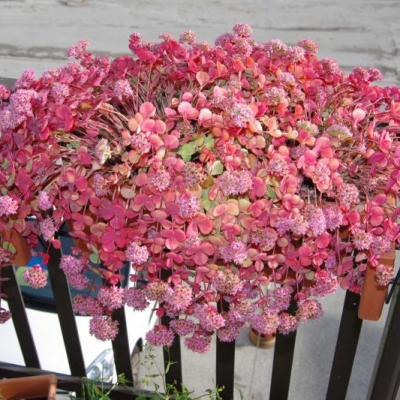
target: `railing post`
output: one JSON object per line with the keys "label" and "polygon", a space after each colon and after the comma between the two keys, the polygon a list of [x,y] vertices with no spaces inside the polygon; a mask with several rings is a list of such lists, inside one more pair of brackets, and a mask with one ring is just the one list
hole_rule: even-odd
{"label": "railing post", "polygon": [[368,400],[393,400],[396,398],[400,383],[400,300],[399,295],[400,289],[399,285],[396,285],[392,299],[382,338],[380,349],[375,365],[368,396]]}

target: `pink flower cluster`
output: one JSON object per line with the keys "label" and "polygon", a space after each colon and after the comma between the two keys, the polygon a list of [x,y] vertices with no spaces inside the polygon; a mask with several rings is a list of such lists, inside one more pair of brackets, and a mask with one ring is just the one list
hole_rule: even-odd
{"label": "pink flower cluster", "polygon": [[31,286],[36,289],[45,287],[47,283],[47,275],[45,271],[38,265],[34,265],[34,266],[27,268],[24,272],[23,277],[24,281],[28,283]]}
{"label": "pink flower cluster", "polygon": [[[80,288],[91,286],[84,275],[88,268],[97,270],[106,282],[95,301],[80,298],[73,303],[78,313],[92,314],[91,332],[101,339],[114,338],[119,326],[111,319],[114,310],[126,304],[142,311],[149,303],[157,302],[157,314],[174,318],[169,326],[157,325],[147,337],[152,344],[170,345],[175,334],[186,336],[185,343],[192,351],[207,352],[213,333],[223,340],[234,340],[246,323],[263,333],[293,331],[301,323],[323,315],[318,299],[336,291],[339,286],[360,293],[367,263],[376,268],[377,281],[386,286],[392,277],[391,267],[382,267],[380,260],[394,243],[400,243],[399,210],[396,206],[400,187],[400,88],[373,85],[382,76],[374,69],[357,68],[347,76],[333,59],[317,58],[318,45],[309,38],[290,46],[277,39],[257,43],[248,24],[236,24],[231,32],[217,38],[214,45],[196,41],[194,33],[188,30],[177,40],[165,33],[159,43],[144,42],[138,33],[131,34],[129,46],[134,55],[124,55],[113,60],[87,52],[88,43],[82,39],[68,54],[77,60],[45,74],[39,80],[27,71],[12,93],[0,86],[0,224],[3,249],[11,254],[7,233],[14,228],[34,246],[40,233],[53,246],[60,245],[54,234],[65,221],[76,244],[71,256],[64,256],[61,265],[71,285]],[[124,264],[131,263],[134,274],[144,274],[148,284],[125,290],[118,289]],[[298,302],[296,316],[287,312],[291,302]]]}

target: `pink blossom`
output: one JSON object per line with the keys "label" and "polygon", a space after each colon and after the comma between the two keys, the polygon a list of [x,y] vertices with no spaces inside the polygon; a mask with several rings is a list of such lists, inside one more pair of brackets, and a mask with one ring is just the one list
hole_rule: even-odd
{"label": "pink blossom", "polygon": [[375,254],[383,254],[390,251],[391,245],[391,240],[386,236],[375,236],[374,234],[373,240],[370,246],[370,250]]}
{"label": "pink blossom", "polygon": [[337,276],[333,275],[332,273],[328,271],[323,270],[315,273],[314,278],[315,284],[311,288],[311,294],[314,296],[318,296],[323,297],[329,294],[336,292],[338,285],[338,281]]}
{"label": "pink blossom", "polygon": [[284,312],[279,315],[279,322],[278,331],[283,334],[286,335],[294,331],[296,331],[299,325],[299,322],[295,315],[293,316],[285,312]]}
{"label": "pink blossom", "polygon": [[251,326],[258,332],[266,335],[275,333],[279,325],[279,318],[278,314],[271,312],[265,312],[262,314],[255,315],[251,317]]}
{"label": "pink blossom", "polygon": [[161,192],[165,190],[170,186],[171,182],[171,177],[169,173],[165,170],[159,170],[149,174],[148,179],[149,183],[153,186],[154,186],[157,191]]}
{"label": "pink blossom", "polygon": [[211,343],[212,337],[208,335],[204,335],[200,333],[195,332],[192,336],[185,339],[185,344],[189,350],[190,350],[196,353],[206,353],[209,351]]}
{"label": "pink blossom", "polygon": [[186,193],[176,200],[179,205],[179,215],[183,218],[187,219],[192,218],[200,211],[200,206],[199,199],[194,196],[189,194],[190,193]]}
{"label": "pink blossom", "polygon": [[228,295],[235,295],[241,287],[241,281],[237,274],[233,273],[232,271],[227,269],[228,270],[218,271],[217,275],[214,277],[212,283],[216,290],[218,290],[221,294]]}
{"label": "pink blossom", "polygon": [[147,300],[146,298],[145,291],[137,288],[130,287],[125,289],[125,293],[126,305],[130,306],[136,310],[141,311],[145,310],[149,305],[150,304]]}
{"label": "pink blossom", "polygon": [[291,291],[285,286],[279,287],[269,291],[266,297],[266,307],[270,313],[277,313],[281,311],[285,310],[289,307],[291,299]]}
{"label": "pink blossom", "polygon": [[193,294],[192,289],[188,286],[179,285],[174,287],[171,291],[169,291],[165,299],[166,303],[167,303],[172,307],[175,312],[181,312],[185,310],[192,302],[193,298]]}
{"label": "pink blossom", "polygon": [[79,259],[71,255],[63,255],[60,262],[60,267],[64,272],[67,276],[72,275],[81,274],[84,268],[84,264],[83,264],[82,260]]}
{"label": "pink blossom", "polygon": [[188,319],[174,319],[170,321],[170,326],[173,331],[180,336],[185,336],[194,332],[195,328],[195,326],[194,322]]}
{"label": "pink blossom", "polygon": [[353,231],[353,242],[357,250],[368,250],[370,247],[374,239],[374,236],[370,233],[363,230],[364,229],[355,228]]}
{"label": "pink blossom", "polygon": [[127,80],[123,79],[119,79],[121,80],[116,81],[114,87],[114,92],[118,98],[122,100],[123,99],[131,97],[133,94],[132,88]]}
{"label": "pink blossom", "polygon": [[226,196],[233,195],[241,194],[247,192],[252,186],[252,177],[250,172],[244,170],[237,174],[226,171],[218,178],[218,182],[223,192]]}
{"label": "pink blossom", "polygon": [[225,262],[233,262],[236,264],[242,264],[248,256],[246,245],[242,242],[238,240],[229,243],[221,247],[220,252],[221,256]]}
{"label": "pink blossom", "polygon": [[183,170],[183,174],[184,180],[188,188],[193,188],[200,184],[204,181],[205,177],[204,171],[201,168],[201,167],[192,162],[187,162],[189,163],[186,163]]}
{"label": "pink blossom", "polygon": [[11,93],[10,89],[6,87],[7,86],[1,84],[0,87],[0,102],[8,99]]}
{"label": "pink blossom", "polygon": [[69,96],[70,92],[69,86],[62,83],[57,83],[52,87],[51,92],[51,94],[55,100],[57,104],[62,104],[67,97]]}
{"label": "pink blossom", "polygon": [[248,24],[244,23],[238,23],[234,25],[233,30],[234,34],[238,35],[238,36],[246,38],[252,36],[253,31],[251,27]]}
{"label": "pink blossom", "polygon": [[44,241],[48,241],[52,240],[57,230],[57,228],[54,221],[51,217],[48,217],[39,223],[40,228],[40,232],[43,237]]}
{"label": "pink blossom", "polygon": [[338,190],[337,197],[341,205],[348,207],[353,204],[356,204],[359,200],[359,191],[355,185],[351,184],[343,183],[339,188]]}
{"label": "pink blossom", "polygon": [[12,316],[11,312],[6,310],[2,308],[0,308],[0,324],[3,324],[9,320]]}
{"label": "pink blossom", "polygon": [[67,280],[70,286],[78,290],[82,290],[89,286],[89,281],[87,277],[83,275],[79,274],[70,274],[72,275],[67,275]]}
{"label": "pink blossom", "polygon": [[243,324],[239,324],[238,323],[234,324],[230,324],[225,326],[221,328],[217,331],[217,336],[220,341],[225,342],[233,342],[239,336],[240,332],[243,327]]}
{"label": "pink blossom", "polygon": [[110,287],[104,287],[100,288],[98,295],[98,301],[106,308],[110,310],[115,310],[121,308],[125,303],[125,289],[120,287],[114,286]]}
{"label": "pink blossom", "polygon": [[103,309],[98,300],[92,297],[88,296],[80,295],[76,295],[73,299],[72,304],[74,313],[85,316],[101,316],[103,312]]}
{"label": "pink blossom", "polygon": [[194,310],[194,316],[198,319],[201,326],[204,330],[212,332],[212,331],[217,330],[225,326],[225,321],[221,314],[219,314],[216,307],[209,305],[204,305],[196,304]]}
{"label": "pink blossom", "polygon": [[165,346],[169,347],[172,345],[174,338],[174,332],[170,329],[163,325],[155,325],[153,329],[146,333],[146,340],[150,345],[155,346]]}
{"label": "pink blossom", "polygon": [[47,284],[47,274],[39,265],[35,265],[26,269],[25,270],[23,276],[24,281],[34,288],[37,289],[45,287]]}
{"label": "pink blossom", "polygon": [[73,57],[77,59],[79,59],[83,58],[86,53],[86,51],[89,46],[89,42],[85,39],[81,39],[76,45],[70,47],[69,51],[68,52],[68,57]]}
{"label": "pink blossom", "polygon": [[106,196],[109,192],[109,190],[107,186],[107,183],[104,177],[98,173],[95,173],[93,177],[93,181],[92,186],[96,196],[101,197]]}
{"label": "pink blossom", "polygon": [[311,320],[319,318],[323,315],[323,313],[321,305],[318,301],[313,299],[308,299],[310,300],[305,300],[299,303],[298,308],[296,312],[296,316],[300,322],[306,322],[307,320]]}
{"label": "pink blossom", "polygon": [[328,206],[322,208],[325,217],[326,227],[330,230],[334,230],[340,227],[342,223],[343,218],[343,214],[337,205],[328,205]]}
{"label": "pink blossom", "polygon": [[16,200],[11,197],[7,195],[3,196],[0,196],[0,216],[8,216],[16,213],[18,209],[18,204],[17,200]]}
{"label": "pink blossom", "polygon": [[167,296],[168,295],[170,290],[171,290],[167,283],[160,281],[155,281],[151,282],[146,286],[145,291],[146,295],[149,300],[160,302],[164,301]]}
{"label": "pink blossom", "polygon": [[312,205],[308,205],[305,210],[306,219],[310,230],[312,231],[313,236],[317,237],[318,236],[325,232],[326,228],[326,222],[325,215],[323,211],[320,207],[316,207]]}
{"label": "pink blossom", "polygon": [[127,247],[126,252],[125,250],[126,259],[131,262],[135,265],[141,265],[145,263],[148,259],[149,257],[149,253],[146,246],[140,246],[135,242],[131,242]]}
{"label": "pink blossom", "polygon": [[376,281],[378,286],[388,286],[391,281],[393,280],[394,276],[394,270],[393,266],[389,266],[384,264],[380,264],[376,267],[375,278]]}
{"label": "pink blossom", "polygon": [[149,152],[151,148],[151,143],[149,142],[147,134],[143,133],[144,132],[140,132],[132,135],[131,139],[131,143],[133,147],[139,151],[139,152],[144,154]]}
{"label": "pink blossom", "polygon": [[40,191],[37,200],[38,206],[41,210],[46,211],[52,208],[53,206],[53,204],[48,192],[44,191]]}
{"label": "pink blossom", "polygon": [[27,89],[31,86],[35,79],[35,71],[31,69],[25,69],[27,70],[23,71],[22,76],[15,82],[14,87],[15,88],[20,88]]}
{"label": "pink blossom", "polygon": [[192,45],[195,41],[195,39],[196,37],[194,32],[190,30],[186,30],[188,31],[183,32],[180,37],[179,40],[180,43],[187,43],[188,45]]}
{"label": "pink blossom", "polygon": [[318,51],[319,47],[317,43],[312,39],[303,39],[298,42],[298,46],[302,47],[308,53],[312,54],[316,54]]}
{"label": "pink blossom", "polygon": [[98,339],[102,341],[113,340],[115,339],[119,331],[119,325],[118,321],[112,320],[112,317],[102,316],[94,316],[89,323],[89,330],[90,334],[94,336]]}

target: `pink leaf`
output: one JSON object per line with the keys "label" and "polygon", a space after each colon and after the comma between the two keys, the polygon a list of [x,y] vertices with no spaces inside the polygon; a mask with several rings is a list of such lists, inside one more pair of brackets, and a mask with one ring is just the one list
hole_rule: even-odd
{"label": "pink leaf", "polygon": [[359,108],[358,108],[353,111],[352,115],[355,123],[357,123],[361,121],[365,118],[366,114],[367,113],[363,110]]}
{"label": "pink leaf", "polygon": [[154,128],[155,122],[155,121],[151,119],[148,119],[143,122],[142,127],[141,127],[143,132],[152,132]]}
{"label": "pink leaf", "polygon": [[225,204],[218,204],[213,210],[213,216],[218,217],[225,214],[227,211],[227,205]]}
{"label": "pink leaf", "polygon": [[155,210],[151,212],[151,216],[157,221],[161,221],[166,219],[168,217],[168,213],[166,211],[162,210],[158,209],[160,210]]}
{"label": "pink leaf", "polygon": [[201,233],[205,235],[211,233],[213,229],[213,223],[208,217],[203,214],[198,214],[200,215],[196,216],[195,220],[199,229]]}
{"label": "pink leaf", "polygon": [[319,236],[316,241],[317,247],[321,249],[328,247],[329,244],[331,239],[331,235],[327,232],[325,232]]}
{"label": "pink leaf", "polygon": [[77,189],[82,192],[83,191],[87,189],[88,185],[87,179],[83,176],[80,176],[76,179],[75,184]]}
{"label": "pink leaf", "polygon": [[134,189],[127,187],[122,187],[121,190],[121,196],[126,199],[131,199],[135,197],[136,193]]}
{"label": "pink leaf", "polygon": [[202,265],[206,264],[208,260],[208,256],[202,252],[200,251],[194,255],[193,259],[196,264],[201,266]]}
{"label": "pink leaf", "polygon": [[164,143],[167,148],[170,149],[175,149],[179,147],[179,140],[176,136],[172,135],[167,135],[164,139]]}
{"label": "pink leaf", "polygon": [[155,121],[154,132],[160,135],[165,133],[166,129],[166,125],[163,121],[159,120],[157,120]]}
{"label": "pink leaf", "polygon": [[198,119],[199,123],[199,124],[204,126],[208,124],[211,124],[212,120],[212,113],[209,109],[205,108],[204,108],[200,111]]}
{"label": "pink leaf", "polygon": [[210,80],[210,77],[208,73],[204,71],[200,71],[196,73],[196,79],[201,86],[203,86],[207,84]]}
{"label": "pink leaf", "polygon": [[154,116],[156,111],[156,108],[152,103],[148,102],[144,102],[140,107],[140,112],[145,118],[150,116]]}
{"label": "pink leaf", "polygon": [[119,216],[115,216],[115,217],[111,219],[110,224],[111,227],[116,230],[121,229],[125,226],[125,219],[123,215],[123,217]]}
{"label": "pink leaf", "polygon": [[178,111],[180,114],[185,116],[189,114],[192,108],[191,104],[185,101],[183,101],[179,104],[178,109]]}

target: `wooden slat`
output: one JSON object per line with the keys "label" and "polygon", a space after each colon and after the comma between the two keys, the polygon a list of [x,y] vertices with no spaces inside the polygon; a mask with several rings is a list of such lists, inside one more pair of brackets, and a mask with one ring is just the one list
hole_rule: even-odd
{"label": "wooden slat", "polygon": [[54,298],[55,305],[58,316],[63,337],[68,361],[72,375],[81,377],[86,375],[85,367],[75,316],[72,307],[71,297],[67,281],[64,272],[60,269],[61,251],[52,247],[51,247],[49,251],[50,260],[48,266],[49,276]]}
{"label": "wooden slat", "polygon": [[335,352],[326,399],[329,400],[344,400],[346,396],[358,343],[362,324],[362,320],[358,318],[358,311],[360,299],[359,295],[347,290],[344,304]]}
{"label": "wooden slat", "polygon": [[27,316],[25,306],[19,286],[16,279],[14,268],[12,266],[2,267],[2,276],[8,279],[2,282],[2,289],[7,296],[6,300],[7,300],[9,308],[12,314],[13,323],[16,331],[22,354],[26,365],[30,367],[40,368],[40,364],[34,341]]}
{"label": "wooden slat", "polygon": [[[296,337],[296,330],[287,335],[279,334],[279,332],[276,336],[272,373],[271,379],[270,396],[270,400],[285,400],[288,398],[293,360]],[[288,310],[290,314],[294,315],[298,306],[293,300]]]}
{"label": "wooden slat", "polygon": [[119,332],[116,338],[112,342],[116,370],[118,375],[123,374],[128,381],[132,383],[132,385],[136,385],[137,383],[133,381],[132,367],[131,365],[127,326],[125,312],[125,308],[120,308],[113,313],[113,319],[119,322]]}

